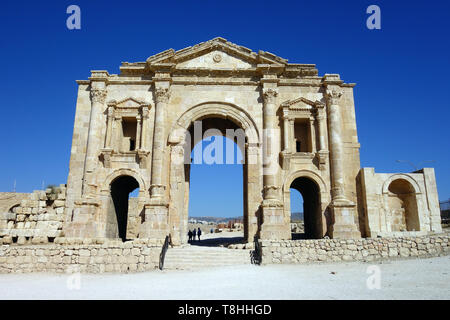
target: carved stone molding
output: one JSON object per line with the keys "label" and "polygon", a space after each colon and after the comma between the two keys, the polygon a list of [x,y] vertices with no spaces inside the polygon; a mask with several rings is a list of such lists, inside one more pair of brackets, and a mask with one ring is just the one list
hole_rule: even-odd
{"label": "carved stone molding", "polygon": [[106,99],[107,91],[104,89],[92,89],[90,92],[90,97],[92,102],[98,102],[102,104],[104,104]]}

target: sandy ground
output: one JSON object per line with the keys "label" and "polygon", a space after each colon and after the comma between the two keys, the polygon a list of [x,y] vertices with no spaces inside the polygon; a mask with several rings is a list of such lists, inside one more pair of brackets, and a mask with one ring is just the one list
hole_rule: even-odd
{"label": "sandy ground", "polygon": [[[373,264],[356,262],[331,264],[285,265],[256,266],[252,265],[235,266],[193,271],[158,271],[130,274],[114,274],[80,275],[79,289],[77,289],[77,280],[69,275],[35,274],[0,274],[0,299],[208,299],[212,300],[219,299],[380,299],[450,299],[450,256],[434,258],[417,260],[403,260]],[[368,289],[366,280],[374,274],[367,274],[368,266],[378,265],[380,272],[380,289]]]}

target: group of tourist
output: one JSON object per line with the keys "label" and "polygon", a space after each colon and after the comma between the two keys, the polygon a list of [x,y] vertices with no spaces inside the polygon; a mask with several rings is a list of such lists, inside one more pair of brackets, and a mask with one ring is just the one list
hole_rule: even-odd
{"label": "group of tourist", "polygon": [[191,231],[190,229],[188,233],[189,242],[194,241],[195,241],[196,236],[198,236],[198,241],[200,241],[200,237],[202,232],[200,228],[200,226],[197,231],[195,228]]}

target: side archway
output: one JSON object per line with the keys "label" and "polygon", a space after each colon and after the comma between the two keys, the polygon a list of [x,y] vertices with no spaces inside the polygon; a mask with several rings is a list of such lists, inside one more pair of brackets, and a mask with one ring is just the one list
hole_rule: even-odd
{"label": "side archway", "polygon": [[328,201],[329,203],[328,189],[323,179],[319,175],[312,171],[308,170],[300,170],[293,173],[286,178],[283,186],[285,218],[285,221],[290,222],[291,209],[291,205],[290,201],[291,189],[295,189],[302,195],[303,199],[304,234],[300,235],[293,234],[293,238],[299,236],[300,239],[313,239],[322,238],[326,235],[330,235],[331,219],[328,213]]}

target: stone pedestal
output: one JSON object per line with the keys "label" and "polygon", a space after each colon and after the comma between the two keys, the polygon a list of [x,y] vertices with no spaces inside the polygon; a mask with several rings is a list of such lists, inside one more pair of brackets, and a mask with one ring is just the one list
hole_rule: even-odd
{"label": "stone pedestal", "polygon": [[139,233],[139,238],[151,239],[158,240],[164,240],[169,233],[168,214],[168,204],[161,201],[151,201],[153,202],[144,206],[144,221],[141,225]]}
{"label": "stone pedestal", "polygon": [[261,206],[263,219],[263,222],[261,226],[260,239],[281,240],[290,239],[291,235],[290,224],[284,222],[284,213],[283,204],[278,200],[264,200]]}
{"label": "stone pedestal", "polygon": [[334,201],[331,205],[332,210],[334,218],[333,233],[333,238],[338,239],[352,239],[361,238],[361,234],[357,226],[355,220],[356,215],[357,217],[356,205],[349,201]]}

